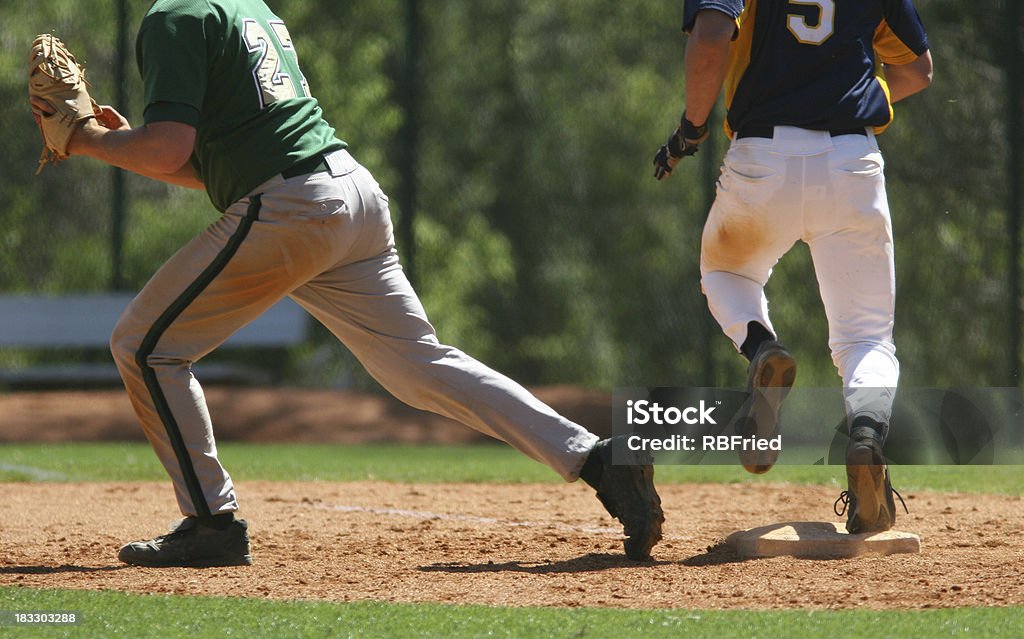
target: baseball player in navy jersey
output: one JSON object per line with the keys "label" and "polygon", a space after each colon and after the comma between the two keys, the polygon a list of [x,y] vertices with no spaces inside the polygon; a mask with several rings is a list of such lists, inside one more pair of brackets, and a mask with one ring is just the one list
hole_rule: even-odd
{"label": "baseball player in navy jersey", "polygon": [[661,535],[663,516],[649,458],[611,459],[622,440],[603,440],[550,409],[519,385],[454,348],[440,343],[398,261],[386,195],[366,169],[359,165],[325,119],[299,67],[295,44],[284,22],[260,0],[156,0],[145,16],[137,37],[137,58],[144,85],[144,125],[135,129],[111,107],[104,107],[71,138],[70,155],[86,155],[164,182],[205,190],[222,216],[161,267],[123,313],[110,343],[133,407],[152,446],[170,476],[184,520],[166,535],[125,545],[118,555],[123,562],[145,566],[214,566],[252,563],[246,521],[235,517],[239,506],[232,480],[218,458],[210,414],[191,365],[282,298],[289,295],[331,331],[387,390],[411,405],[448,416],[507,443],[571,481],[581,478],[595,489],[604,507],[624,524],[626,555],[645,560]]}
{"label": "baseball player in navy jersey", "polygon": [[[685,0],[683,30],[688,33],[685,66],[685,108],[679,126],[655,157],[655,178],[669,177],[680,160],[695,153],[707,134],[707,118],[724,87],[727,114],[725,130],[731,141],[701,241],[701,284],[712,314],[739,351],[749,360],[748,383],[751,399],[741,427],[761,437],[777,432],[780,405],[796,378],[796,363],[771,324],[764,288],[776,263],[798,239],[809,246],[828,322],[830,350],[843,381],[849,438],[846,456],[848,487],[836,502],[837,514],[847,514],[847,530],[852,533],[887,531],[896,520],[893,492],[883,451],[899,369],[892,338],[895,288],[892,228],[885,192],[882,157],[875,139],[893,120],[892,104],[929,86],[933,69],[925,31],[911,0]],[[741,459],[749,471],[766,472],[776,460],[755,453]]]}

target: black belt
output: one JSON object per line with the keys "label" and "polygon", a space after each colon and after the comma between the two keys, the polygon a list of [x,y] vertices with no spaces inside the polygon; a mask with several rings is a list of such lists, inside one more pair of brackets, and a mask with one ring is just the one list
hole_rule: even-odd
{"label": "black belt", "polygon": [[[749,127],[741,129],[736,135],[737,139],[748,138],[773,138],[774,130],[773,126],[765,127]],[[832,137],[843,135],[856,135],[867,136],[867,132],[865,127],[856,127],[858,128],[835,129],[827,130]]]}
{"label": "black belt", "polygon": [[288,179],[304,175],[325,171],[327,171],[329,167],[323,155],[319,154],[305,159],[298,162],[289,168],[281,172],[281,176],[285,179]]}

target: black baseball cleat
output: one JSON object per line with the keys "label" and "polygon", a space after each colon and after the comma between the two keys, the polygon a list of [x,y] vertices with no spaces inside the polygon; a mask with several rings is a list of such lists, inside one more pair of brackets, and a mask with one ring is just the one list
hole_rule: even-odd
{"label": "black baseball cleat", "polygon": [[[875,429],[868,427],[852,428],[851,439],[846,451],[846,466],[848,482],[848,489],[842,492],[834,504],[834,512],[839,516],[847,515],[846,529],[850,534],[875,533],[889,530],[895,525],[896,515],[894,495],[899,496],[892,487],[888,467],[882,451],[881,435]],[[906,511],[906,505],[900,496],[901,501]]]}
{"label": "black baseball cleat", "polygon": [[[776,340],[762,342],[749,364],[748,375],[746,413],[739,418],[736,428],[737,434],[762,439],[769,439],[779,434],[779,415],[783,401],[793,386],[796,376],[796,362],[787,349]],[[777,461],[779,450],[741,450],[739,454],[741,463],[748,472],[761,475],[771,469]]]}
{"label": "black baseball cleat", "polygon": [[214,518],[206,519],[190,516],[182,520],[168,533],[149,540],[131,542],[122,547],[118,554],[119,560],[128,564],[147,567],[212,567],[250,565],[252,561],[246,520],[231,519],[226,523],[216,523]]}
{"label": "black baseball cleat", "polygon": [[[598,498],[609,513],[623,524],[625,537],[624,546],[627,557],[637,561],[651,560],[650,550],[662,537],[662,526],[664,519],[660,498],[653,483],[653,460],[649,453],[629,450],[626,446],[626,436],[620,436],[599,441],[592,450],[581,474],[581,478],[596,489]],[[616,460],[618,464],[613,463],[613,447],[617,448]]]}

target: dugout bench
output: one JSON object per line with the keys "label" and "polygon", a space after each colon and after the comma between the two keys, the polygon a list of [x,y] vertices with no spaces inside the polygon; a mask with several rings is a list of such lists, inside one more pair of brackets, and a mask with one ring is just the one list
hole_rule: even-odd
{"label": "dugout bench", "polygon": [[[0,350],[17,349],[40,354],[30,359],[44,361],[26,366],[11,367],[5,362],[0,365],[0,388],[19,390],[118,387],[121,381],[109,351],[109,340],[117,320],[134,295],[117,293],[50,296],[0,294]],[[281,357],[266,356],[270,352],[286,354],[284,350],[307,341],[310,331],[310,316],[293,301],[286,298],[232,336],[217,351],[193,366],[197,378],[204,384],[270,384],[279,381],[282,371]],[[259,355],[242,363],[221,361],[217,354],[237,352],[248,348]]]}

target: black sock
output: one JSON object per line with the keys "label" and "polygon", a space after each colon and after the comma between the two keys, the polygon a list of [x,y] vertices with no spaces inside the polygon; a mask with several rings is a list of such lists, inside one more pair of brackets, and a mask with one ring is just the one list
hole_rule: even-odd
{"label": "black sock", "polygon": [[775,340],[776,338],[768,329],[758,322],[752,321],[747,324],[747,336],[740,348],[741,353],[749,360],[752,360],[761,344],[767,341]]}
{"label": "black sock", "polygon": [[200,522],[205,526],[219,530],[226,530],[234,520],[234,512],[229,512],[223,514],[213,515],[209,517],[204,517],[200,518]]}
{"label": "black sock", "polygon": [[887,424],[882,423],[869,416],[861,415],[854,418],[849,425],[849,433],[851,440],[856,441],[866,439],[874,439],[878,441],[880,445],[883,444],[887,436],[888,427]]}
{"label": "black sock", "polygon": [[588,456],[580,472],[579,477],[595,490],[598,490],[603,472],[603,463],[601,460],[596,447]]}

